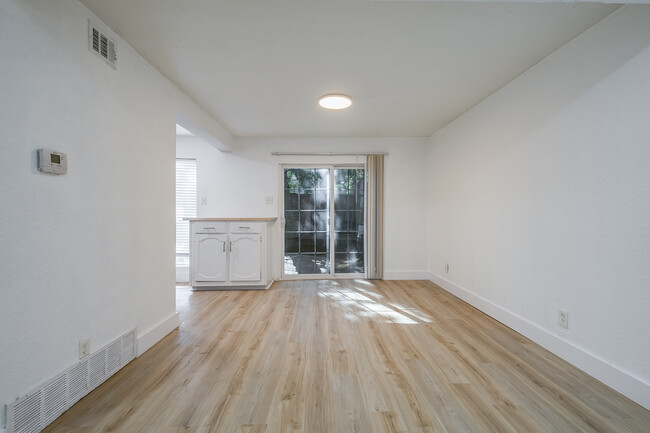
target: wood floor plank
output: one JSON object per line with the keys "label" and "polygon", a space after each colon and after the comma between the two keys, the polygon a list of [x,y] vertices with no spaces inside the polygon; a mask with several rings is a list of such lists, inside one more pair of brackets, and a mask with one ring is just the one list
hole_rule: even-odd
{"label": "wood floor plank", "polygon": [[269,291],[192,291],[187,288],[177,289],[181,326],[88,395],[45,429],[46,433],[90,433],[111,432],[142,433],[305,433],[388,432],[395,433],[440,432],[447,433],[490,432],[543,433],[598,432],[633,433],[650,432],[650,412],[428,281],[317,280],[276,282]]}

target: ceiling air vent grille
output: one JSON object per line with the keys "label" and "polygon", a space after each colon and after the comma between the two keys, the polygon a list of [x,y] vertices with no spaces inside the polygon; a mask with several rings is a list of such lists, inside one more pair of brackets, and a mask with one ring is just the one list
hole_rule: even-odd
{"label": "ceiling air vent grille", "polygon": [[97,55],[104,60],[115,69],[117,68],[117,63],[116,46],[115,42],[111,37],[107,36],[105,32],[101,30],[89,20],[88,23],[89,50]]}

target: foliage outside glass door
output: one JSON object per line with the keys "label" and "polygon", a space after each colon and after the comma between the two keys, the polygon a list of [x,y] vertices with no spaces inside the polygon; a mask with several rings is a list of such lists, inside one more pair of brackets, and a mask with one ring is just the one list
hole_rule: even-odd
{"label": "foliage outside glass door", "polygon": [[[283,172],[284,190],[284,275],[353,274],[364,274],[364,170],[359,168],[285,168]],[[334,179],[330,178],[333,169]],[[334,269],[330,266],[334,260]]]}

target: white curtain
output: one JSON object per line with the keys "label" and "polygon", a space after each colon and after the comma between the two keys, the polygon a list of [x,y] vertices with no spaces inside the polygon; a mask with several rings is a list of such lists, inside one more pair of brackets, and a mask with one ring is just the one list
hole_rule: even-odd
{"label": "white curtain", "polygon": [[384,155],[380,154],[369,154],[366,161],[367,181],[367,224],[366,235],[368,239],[367,244],[366,258],[367,262],[367,275],[368,279],[383,279],[383,206],[384,184]]}

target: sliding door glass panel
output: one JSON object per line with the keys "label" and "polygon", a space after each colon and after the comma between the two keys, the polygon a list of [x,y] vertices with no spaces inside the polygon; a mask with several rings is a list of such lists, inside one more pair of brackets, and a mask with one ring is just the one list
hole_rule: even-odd
{"label": "sliding door glass panel", "polygon": [[348,273],[360,274],[364,273],[364,169],[352,168],[334,168],[334,175],[334,266],[336,275]]}
{"label": "sliding door glass panel", "polygon": [[284,274],[289,275],[318,274],[330,274],[330,169],[324,168],[285,168],[284,173],[284,206],[285,228]]}

